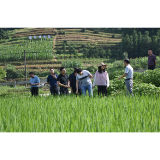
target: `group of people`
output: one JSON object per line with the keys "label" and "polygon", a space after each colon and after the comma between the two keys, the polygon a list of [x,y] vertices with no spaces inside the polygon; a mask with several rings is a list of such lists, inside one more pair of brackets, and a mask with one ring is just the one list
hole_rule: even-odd
{"label": "group of people", "polygon": [[[82,70],[81,68],[74,68],[74,72],[68,76],[64,67],[60,67],[60,73],[59,75],[55,74],[54,69],[50,69],[50,74],[47,79],[47,84],[50,84],[50,91],[52,95],[59,95],[59,86],[60,88],[60,95],[68,95],[69,93],[68,87],[69,88],[71,88],[71,93],[82,95],[80,94],[86,95],[86,91],[88,91],[89,95],[89,96],[93,96],[93,89],[96,85],[98,88],[98,95],[102,94],[104,96],[108,95],[107,94],[107,89],[109,86],[109,76],[106,70],[106,66],[103,62],[99,64],[98,69],[95,74],[93,84],[92,83],[91,78],[93,77],[91,73],[90,72],[86,70]],[[124,77],[126,77],[125,82],[127,93],[128,94],[132,95],[133,93],[132,88],[133,90],[133,69],[131,65],[130,64],[130,60],[125,58],[124,62],[125,70],[124,74],[120,77],[117,79],[120,79]],[[29,74],[31,78],[30,79],[29,83],[31,87],[31,94],[37,96],[38,94],[38,88],[40,84],[40,79],[32,72],[29,73]],[[155,69],[155,66],[157,62],[156,60],[156,56],[154,55],[152,50],[150,49],[148,52],[149,55],[148,60],[148,69]]]}

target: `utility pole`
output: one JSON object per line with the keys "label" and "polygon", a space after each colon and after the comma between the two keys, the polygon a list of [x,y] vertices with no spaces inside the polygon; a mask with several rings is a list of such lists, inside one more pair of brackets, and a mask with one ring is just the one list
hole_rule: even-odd
{"label": "utility pole", "polygon": [[[27,80],[27,76],[26,65],[26,53],[24,49],[24,59],[25,71],[25,82]],[[26,86],[27,88],[27,84],[26,82]]]}

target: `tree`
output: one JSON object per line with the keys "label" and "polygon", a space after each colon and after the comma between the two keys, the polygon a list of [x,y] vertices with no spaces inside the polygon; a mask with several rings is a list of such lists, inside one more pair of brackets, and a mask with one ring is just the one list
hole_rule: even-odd
{"label": "tree", "polygon": [[138,33],[138,42],[137,51],[138,57],[142,55],[142,35],[140,31]]}
{"label": "tree", "polygon": [[134,55],[132,56],[137,57],[138,55],[138,35],[136,30],[134,30],[133,33],[133,53]]}

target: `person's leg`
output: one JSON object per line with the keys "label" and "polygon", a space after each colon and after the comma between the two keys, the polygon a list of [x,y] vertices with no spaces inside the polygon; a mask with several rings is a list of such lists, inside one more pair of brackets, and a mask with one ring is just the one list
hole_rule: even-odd
{"label": "person's leg", "polygon": [[31,94],[33,97],[33,86],[31,89]]}
{"label": "person's leg", "polygon": [[151,69],[154,70],[155,69],[155,65],[151,66]]}
{"label": "person's leg", "polygon": [[148,70],[151,70],[151,66],[148,66]]}
{"label": "person's leg", "polygon": [[101,86],[102,88],[102,95],[105,96],[106,96],[106,86]]}
{"label": "person's leg", "polygon": [[58,87],[53,87],[53,94],[54,96],[59,94],[59,92]]}
{"label": "person's leg", "polygon": [[86,86],[81,86],[82,93],[85,97],[86,93]]}
{"label": "person's leg", "polygon": [[126,81],[125,81],[127,92],[127,96],[129,92],[130,95],[131,94],[132,94],[133,80],[128,80]]}
{"label": "person's leg", "polygon": [[100,95],[101,87],[100,86],[96,86],[98,87],[98,97]]}
{"label": "person's leg", "polygon": [[54,93],[53,87],[50,87],[50,92],[52,96]]}
{"label": "person's leg", "polygon": [[37,96],[39,91],[39,88],[37,87],[35,87],[35,96]]}
{"label": "person's leg", "polygon": [[88,89],[89,96],[93,96],[92,85],[93,84],[91,84],[87,86],[87,91]]}

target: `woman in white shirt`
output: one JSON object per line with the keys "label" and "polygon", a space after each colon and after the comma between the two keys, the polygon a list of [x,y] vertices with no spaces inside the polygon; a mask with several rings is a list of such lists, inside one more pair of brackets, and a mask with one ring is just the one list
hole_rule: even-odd
{"label": "woman in white shirt", "polygon": [[98,68],[98,69],[95,74],[93,85],[92,90],[95,86],[96,84],[98,88],[98,95],[102,94],[103,96],[105,95],[106,97],[107,93],[107,89],[109,86],[109,78],[108,74],[106,70],[106,64],[102,63],[101,63]]}

